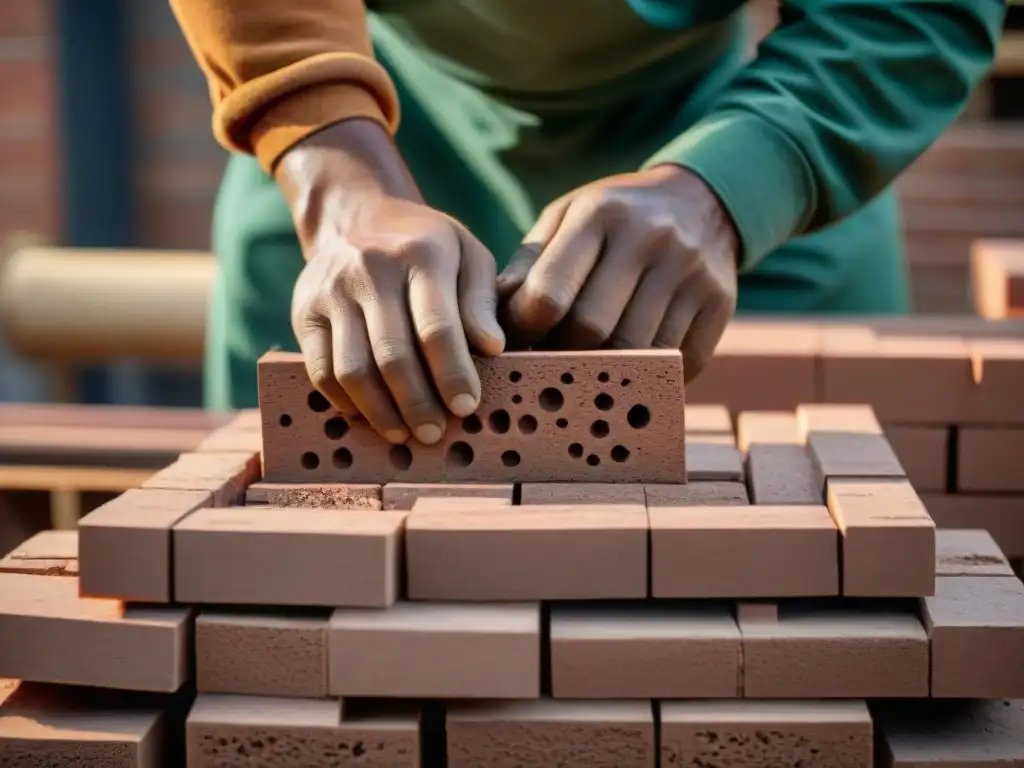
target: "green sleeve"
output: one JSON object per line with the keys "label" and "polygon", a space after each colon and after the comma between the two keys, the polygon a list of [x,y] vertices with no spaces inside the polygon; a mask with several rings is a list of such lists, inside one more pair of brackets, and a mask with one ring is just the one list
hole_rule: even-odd
{"label": "green sleeve", "polygon": [[793,237],[813,232],[851,215],[880,193],[952,123],[992,64],[1006,11],[1006,0],[782,0],[779,27],[764,40],[756,56],[717,97],[703,119],[656,154],[644,166],[675,162],[696,172],[716,192],[735,221],[742,243],[741,266],[744,271],[753,268],[766,254]]}

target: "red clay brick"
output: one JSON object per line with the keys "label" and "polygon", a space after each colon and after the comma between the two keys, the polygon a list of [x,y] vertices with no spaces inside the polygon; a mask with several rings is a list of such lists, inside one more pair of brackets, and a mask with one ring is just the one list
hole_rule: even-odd
{"label": "red clay brick", "polygon": [[334,696],[462,699],[532,699],[540,696],[541,660],[540,607],[538,603],[479,604],[398,603],[386,609],[337,609],[331,617],[329,633],[330,694]]}
{"label": "red clay brick", "polygon": [[936,573],[937,577],[950,576],[1015,576],[1010,563],[988,531],[977,529],[949,529],[936,531]]}
{"label": "red clay brick", "polygon": [[841,602],[832,607],[791,605],[784,603],[779,606],[777,620],[741,617],[739,623],[743,646],[743,696],[754,699],[798,699],[927,697],[929,682],[929,648],[927,634],[913,611],[845,609]]}
{"label": "red clay brick", "polygon": [[957,490],[968,492],[1024,492],[1024,429],[986,429],[961,427],[959,433]]}
{"label": "red clay brick", "polygon": [[1020,396],[1024,383],[1024,338],[971,340],[970,347],[973,372],[976,383],[969,417],[962,419],[963,423],[1004,427],[1012,425],[1024,425],[1024,401]]}
{"label": "red clay brick", "polygon": [[1024,558],[1024,495],[922,494],[922,500],[937,525],[941,528],[980,528],[989,531],[1008,558]]}
{"label": "red clay brick", "polygon": [[409,599],[484,601],[639,598],[647,595],[647,513],[643,505],[578,505],[521,507],[512,515],[506,509],[483,506],[472,512],[454,505],[451,511],[421,511],[418,504],[407,520],[406,541]]}
{"label": "red clay brick", "polygon": [[885,436],[915,489],[920,492],[943,492],[947,488],[949,432],[948,427],[919,427],[886,425],[884,429]]}
{"label": "red clay brick", "polygon": [[935,587],[935,526],[924,505],[907,480],[893,479],[839,479],[829,481],[827,495],[828,508],[842,536],[842,587],[844,595],[856,597],[909,597],[932,595]]}
{"label": "red clay brick", "polygon": [[0,573],[0,636],[5,640],[0,646],[0,676],[40,682],[93,686],[128,690],[174,692],[188,679],[188,653],[192,620],[191,610],[185,607],[159,607],[125,606],[119,601],[79,597],[77,579],[71,578]]}
{"label": "red clay brick", "polygon": [[836,526],[823,506],[799,506],[677,507],[652,507],[648,509],[651,532],[651,567],[652,593],[655,598],[831,596],[839,593]]}
{"label": "red clay brick", "polygon": [[332,509],[363,509],[378,510],[382,509],[382,489],[380,485],[366,484],[300,484],[278,483],[255,483],[247,488],[246,497],[246,505],[265,505],[282,508],[289,507]]}
{"label": "red clay brick", "polygon": [[712,435],[719,435],[734,436],[734,432],[730,413],[728,408],[723,405],[703,404],[687,404],[686,409],[685,429],[687,436]]}
{"label": "red clay brick", "polygon": [[873,739],[872,720],[864,701],[734,701],[709,702],[693,701],[665,701],[660,704],[661,766],[777,766],[818,765],[830,768],[868,768],[872,765]]}
{"label": "red clay brick", "polygon": [[551,608],[551,661],[552,695],[560,699],[732,698],[738,695],[740,679],[740,638],[735,619],[726,607],[627,602],[623,603],[554,603]]}
{"label": "red clay brick", "polygon": [[370,768],[420,768],[419,710],[413,706],[401,706],[385,711],[354,715],[348,712],[342,718],[342,703],[337,700],[323,700],[200,694],[193,705],[186,724],[187,765],[191,768],[248,768],[252,766],[285,766],[358,765]]}
{"label": "red clay brick", "polygon": [[447,709],[447,748],[449,768],[478,768],[483,765],[499,768],[513,768],[517,766],[557,766],[584,765],[590,768],[654,768],[656,753],[654,716],[650,702],[628,701],[572,701],[541,699],[527,702],[450,702]]}
{"label": "red clay brick", "polygon": [[737,438],[738,446],[742,452],[747,453],[751,446],[759,444],[778,445],[804,445],[804,440],[801,434],[798,420],[795,411],[745,411],[739,415],[737,423]]}
{"label": "red clay brick", "polygon": [[301,606],[385,606],[393,603],[398,595],[402,529],[406,513],[368,510],[347,510],[344,515],[297,508],[240,507],[223,509],[201,509],[181,522],[174,528],[175,595],[178,600],[188,603]]}
{"label": "red clay brick", "polygon": [[390,510],[411,510],[419,498],[450,498],[454,497],[467,498],[493,498],[505,500],[511,505],[514,491],[514,484],[485,484],[399,483],[387,483],[383,488],[383,508]]}
{"label": "red clay brick", "polygon": [[758,600],[756,601],[742,601],[737,603],[735,607],[737,620],[739,622],[749,622],[753,621],[764,622],[777,622],[779,614],[778,602],[769,600]]}
{"label": "red clay brick", "polygon": [[747,469],[752,503],[762,505],[822,504],[823,496],[819,476],[805,448],[800,445],[766,444],[755,444],[750,446],[747,456]]}
{"label": "red clay brick", "polygon": [[172,602],[172,530],[175,525],[196,510],[212,503],[212,494],[206,491],[136,489],[128,491],[85,516],[79,522],[81,585],[82,595],[154,603]]}
{"label": "red clay brick", "polygon": [[74,530],[46,530],[36,534],[0,559],[0,572],[42,575],[78,576],[78,532]]}
{"label": "red clay brick", "polygon": [[159,768],[172,747],[174,737],[164,710],[155,702],[141,702],[135,697],[118,692],[31,683],[16,683],[6,694],[0,689],[0,765],[21,768],[72,766],[76,768]]}
{"label": "red clay brick", "polygon": [[706,506],[738,506],[750,503],[745,484],[738,482],[694,482],[685,484],[657,484],[643,486],[647,507]]}
{"label": "red clay brick", "polygon": [[645,501],[644,486],[636,484],[586,483],[525,483],[521,485],[520,505],[540,505],[591,504],[612,504],[643,505]]}
{"label": "red clay brick", "polygon": [[224,507],[242,502],[246,487],[260,479],[260,454],[249,452],[225,452],[220,453],[183,453],[176,462],[152,476],[143,483],[142,488],[149,489],[192,491],[204,491],[213,494],[213,506]]}
{"label": "red clay brick", "polygon": [[330,410],[309,384],[301,355],[274,352],[261,359],[259,367],[266,479],[278,482],[549,482],[598,480],[602,482],[682,482],[685,478],[682,356],[676,351],[645,350],[614,352],[517,352],[475,361],[481,376],[483,398],[477,414],[465,420],[449,419],[446,435],[438,445],[428,446],[412,441],[405,446],[391,446],[362,421],[349,422]]}
{"label": "red clay brick", "polygon": [[203,611],[195,620],[196,687],[199,692],[281,697],[322,698],[327,696],[327,612],[295,613],[254,613],[215,611]]}
{"label": "red clay brick", "polygon": [[984,577],[944,577],[937,579],[935,595],[923,599],[923,615],[931,643],[931,696],[938,698],[1024,698],[1024,583],[1017,579],[1002,576]]}
{"label": "red clay brick", "polygon": [[700,482],[727,481],[742,482],[744,478],[743,460],[742,455],[735,446],[731,438],[726,442],[711,442],[708,437],[701,436],[697,438],[688,438],[686,448],[687,482]]}
{"label": "red clay brick", "polygon": [[800,428],[822,489],[829,478],[905,477],[905,471],[882,433],[882,429],[869,406],[853,405],[801,405],[797,411]]}

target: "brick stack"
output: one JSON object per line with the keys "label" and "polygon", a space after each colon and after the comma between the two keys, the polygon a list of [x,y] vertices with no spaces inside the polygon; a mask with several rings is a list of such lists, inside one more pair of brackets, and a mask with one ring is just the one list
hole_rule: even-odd
{"label": "brick stack", "polygon": [[725,406],[682,406],[682,365],[678,353],[647,353],[511,354],[480,363],[485,396],[477,415],[451,423],[440,446],[393,448],[335,412],[310,388],[299,358],[273,353],[261,363],[261,414],[245,413],[146,483],[86,516],[77,535],[49,533],[27,543],[0,564],[0,674],[28,682],[7,684],[0,709],[0,765],[112,766],[189,766],[655,766],[873,766],[891,766],[1014,765],[1024,762],[1024,699],[1024,589],[991,536],[981,531],[937,531],[870,407],[815,405],[739,414],[737,431]]}
{"label": "brick stack", "polygon": [[975,312],[981,317],[996,320],[1010,318],[1024,318],[1024,240],[983,240],[973,243],[971,254],[972,280]]}

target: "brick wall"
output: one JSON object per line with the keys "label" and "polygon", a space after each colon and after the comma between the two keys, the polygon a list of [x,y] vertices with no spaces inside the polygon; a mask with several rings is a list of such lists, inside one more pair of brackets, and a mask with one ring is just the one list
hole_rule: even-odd
{"label": "brick wall", "polygon": [[50,0],[0,0],[0,247],[15,233],[30,233],[46,239],[57,238],[61,224],[59,185],[59,138],[55,81],[54,22]]}
{"label": "brick wall", "polygon": [[129,82],[133,126],[132,165],[136,206],[135,239],[139,246],[159,248],[209,248],[212,209],[226,157],[211,136],[211,110],[206,85],[175,22],[167,0],[133,0],[126,4],[128,39],[128,56],[131,63]]}

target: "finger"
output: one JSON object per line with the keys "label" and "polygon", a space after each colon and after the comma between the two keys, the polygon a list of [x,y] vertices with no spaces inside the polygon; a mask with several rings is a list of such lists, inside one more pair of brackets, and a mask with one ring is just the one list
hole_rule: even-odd
{"label": "finger", "polygon": [[725,300],[716,298],[704,303],[691,325],[682,343],[684,362],[684,378],[687,382],[699,375],[713,356],[719,342],[734,312],[734,305]]}
{"label": "finger", "polygon": [[645,261],[637,251],[641,245],[631,238],[615,237],[606,248],[600,260],[590,274],[565,320],[556,331],[560,349],[596,349],[604,345],[612,335],[640,282],[645,266]]}
{"label": "finger", "polygon": [[461,254],[457,282],[458,309],[464,334],[470,345],[484,355],[498,355],[504,350],[506,340],[504,332],[497,321],[496,269],[494,257],[483,244],[465,229],[459,229]]}
{"label": "finger", "polygon": [[428,379],[415,344],[407,295],[393,296],[388,304],[378,296],[364,302],[362,306],[374,361],[404,421],[419,441],[427,445],[437,443],[444,434],[446,418]]}
{"label": "finger", "polygon": [[676,291],[651,343],[654,348],[673,349],[681,349],[687,334],[702,305],[702,298],[692,290],[692,285],[688,283]]}
{"label": "finger", "polygon": [[519,343],[529,344],[543,337],[565,318],[599,258],[603,247],[603,229],[594,217],[574,213],[570,210],[556,233],[533,266],[522,285],[509,299],[506,309],[506,330],[512,329]]}
{"label": "finger", "polygon": [[665,275],[663,270],[651,269],[643,275],[609,340],[606,346],[616,349],[641,349],[650,348],[672,302],[675,284]]}
{"label": "finger", "polygon": [[376,431],[392,444],[406,443],[410,435],[378,370],[371,351],[366,323],[360,308],[352,303],[337,308],[332,316],[333,377],[343,389],[348,398]]}
{"label": "finger", "polygon": [[513,255],[509,263],[498,277],[498,293],[500,297],[507,297],[516,291],[525,280],[530,269],[537,260],[544,248],[554,236],[565,215],[571,200],[570,196],[564,196],[546,207],[531,229],[524,237],[520,246]]}
{"label": "finger", "polygon": [[461,317],[455,275],[422,271],[411,276],[409,286],[409,304],[411,317],[422,352],[437,391],[451,412],[460,417],[468,416],[478,408],[480,397],[480,380],[469,351]]}
{"label": "finger", "polygon": [[294,329],[304,360],[308,376],[314,388],[326,398],[333,408],[349,416],[355,416],[360,412],[347,395],[334,373],[332,342],[332,324],[325,318],[319,318]]}

